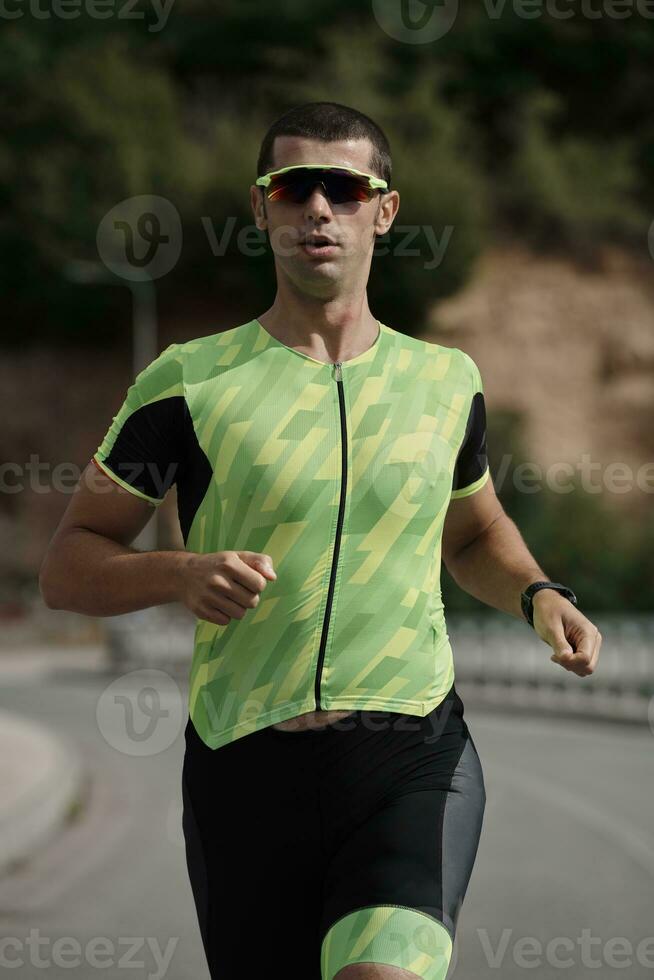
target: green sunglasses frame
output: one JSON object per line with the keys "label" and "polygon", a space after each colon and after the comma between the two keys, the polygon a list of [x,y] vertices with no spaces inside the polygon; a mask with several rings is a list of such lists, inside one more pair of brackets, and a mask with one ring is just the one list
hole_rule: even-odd
{"label": "green sunglasses frame", "polygon": [[367,178],[370,188],[388,191],[388,185],[385,180],[378,178],[373,175],[351,168],[329,164],[299,164],[279,169],[268,173],[256,179],[256,185],[268,188],[273,177],[291,171],[299,169],[334,170],[339,170],[359,177],[363,177]]}

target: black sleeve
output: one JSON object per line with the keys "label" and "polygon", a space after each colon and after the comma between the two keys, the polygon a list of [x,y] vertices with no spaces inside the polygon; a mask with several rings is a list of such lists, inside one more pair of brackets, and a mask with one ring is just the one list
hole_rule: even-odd
{"label": "black sleeve", "polygon": [[161,502],[170,488],[177,480],[184,450],[182,439],[185,402],[182,396],[173,396],[142,407],[132,414],[123,425],[108,455],[99,461],[103,469],[107,469],[130,488],[155,502]]}
{"label": "black sleeve", "polygon": [[454,469],[452,488],[452,497],[457,498],[469,495],[482,487],[488,477],[483,482],[479,482],[487,472],[488,468],[486,436],[486,412],[483,392],[477,391],[473,396],[470,408],[464,437],[458,453]]}
{"label": "black sleeve", "polygon": [[160,504],[173,483],[177,481],[185,454],[185,423],[188,412],[181,377],[181,366],[176,356],[177,345],[172,345],[139,374],[128,391],[124,402],[93,458],[99,468],[126,489],[156,505]]}

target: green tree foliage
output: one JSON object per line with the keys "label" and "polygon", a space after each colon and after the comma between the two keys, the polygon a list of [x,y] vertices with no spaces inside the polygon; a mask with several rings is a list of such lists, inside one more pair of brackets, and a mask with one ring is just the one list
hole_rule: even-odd
{"label": "green tree foliage", "polygon": [[502,193],[508,212],[521,217],[523,231],[540,247],[559,246],[563,243],[581,253],[591,254],[597,245],[607,239],[637,242],[643,223],[642,214],[636,204],[637,173],[634,161],[638,144],[633,136],[601,140],[594,140],[573,134],[557,136],[553,124],[561,105],[550,93],[539,93],[522,106],[520,124],[522,132],[511,166],[510,179]]}
{"label": "green tree foliage", "polygon": [[[7,327],[2,340],[26,340],[26,336],[47,334],[49,327],[59,340],[68,334],[76,338],[86,325],[69,302],[75,290],[64,282],[62,271],[67,258],[98,258],[94,240],[101,217],[120,200],[137,194],[152,193],[172,197],[179,205],[194,200],[202,175],[203,155],[184,132],[179,95],[169,74],[131,48],[126,38],[112,33],[106,39],[94,35],[51,47],[32,30],[26,34],[11,28],[2,37],[0,56],[6,86],[1,119],[7,143],[0,159],[0,191],[8,216],[0,227],[1,283]],[[84,300],[90,304],[89,318],[97,314],[94,301],[103,298],[86,290]],[[26,332],[25,318],[32,324]]]}
{"label": "green tree foliage", "polygon": [[[270,122],[293,104],[327,98],[360,107],[383,125],[393,146],[395,183],[403,197],[396,228],[377,251],[370,283],[371,304],[409,332],[420,332],[429,303],[461,286],[481,249],[499,233],[586,257],[607,239],[644,249],[653,194],[654,122],[651,114],[654,31],[636,12],[628,19],[591,19],[578,12],[570,19],[520,17],[508,2],[462,6],[454,28],[436,43],[420,45],[399,44],[381,30],[368,3],[339,0],[224,0],[218,8],[207,0],[177,2],[160,30],[152,6],[141,0],[131,11],[144,19],[38,19],[28,14],[6,22],[0,36],[1,124],[4,140],[0,153],[0,281],[5,315],[4,342],[52,336],[107,343],[119,307],[124,310],[128,299],[114,288],[83,290],[66,282],[61,271],[68,258],[97,258],[95,235],[100,218],[116,203],[135,194],[159,194],[173,201],[183,219],[184,247],[178,266],[157,284],[161,300],[183,304],[199,290],[232,316],[273,299],[273,264],[264,237],[260,256],[243,247],[237,233],[253,229],[248,194],[260,141]],[[434,264],[433,237],[441,243],[450,230],[442,260]],[[223,243],[216,255],[211,236]]]}

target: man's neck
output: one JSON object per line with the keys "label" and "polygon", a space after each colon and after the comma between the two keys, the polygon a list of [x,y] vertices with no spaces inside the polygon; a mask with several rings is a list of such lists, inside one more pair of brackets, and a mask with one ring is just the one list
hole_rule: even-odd
{"label": "man's neck", "polygon": [[361,308],[353,310],[352,306],[329,304],[316,305],[299,308],[294,304],[283,305],[276,303],[268,310],[257,318],[264,329],[283,344],[326,362],[344,361],[357,356],[371,347],[376,341],[379,331],[378,320],[371,314],[366,301]]}

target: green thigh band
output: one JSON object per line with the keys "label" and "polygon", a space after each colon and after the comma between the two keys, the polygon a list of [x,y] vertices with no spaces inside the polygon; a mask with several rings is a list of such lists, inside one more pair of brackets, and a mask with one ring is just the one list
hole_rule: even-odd
{"label": "green thigh band", "polygon": [[322,943],[321,958],[322,980],[332,980],[340,969],[350,964],[370,962],[398,967],[412,972],[426,980],[445,980],[452,953],[452,940],[447,930],[439,921],[423,912],[400,906],[372,906],[355,910],[336,921],[327,932]]}

